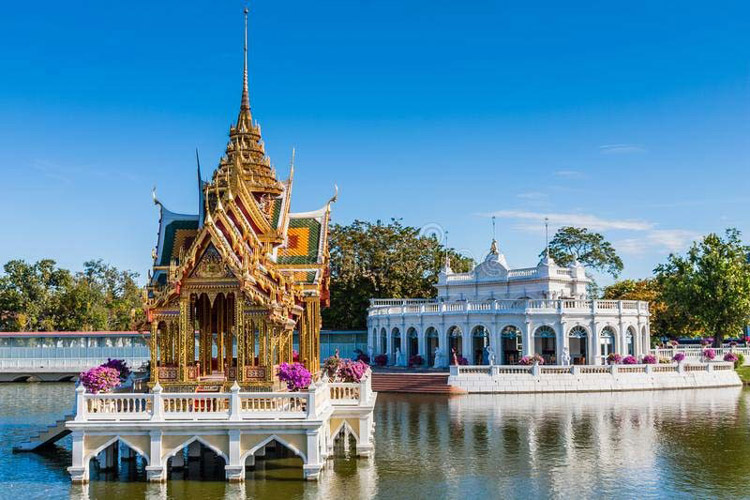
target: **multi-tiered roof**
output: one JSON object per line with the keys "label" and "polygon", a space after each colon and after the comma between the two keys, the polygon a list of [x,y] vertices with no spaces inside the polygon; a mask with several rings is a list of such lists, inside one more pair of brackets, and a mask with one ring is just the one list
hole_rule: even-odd
{"label": "multi-tiered roof", "polygon": [[[223,268],[239,281],[239,287],[253,304],[273,308],[273,315],[278,324],[295,321],[301,299],[315,296],[325,305],[328,299],[328,254],[327,243],[330,206],[336,197],[331,198],[320,210],[302,213],[290,213],[294,168],[293,156],[288,180],[277,179],[276,171],[265,149],[260,126],[252,117],[249,97],[247,55],[247,18],[246,14],[242,99],[237,122],[231,127],[225,154],[208,182],[202,180],[199,173],[199,209],[196,215],[179,214],[169,210],[154,197],[160,208],[158,242],[155,252],[150,303],[152,310],[164,307],[179,296],[181,284],[193,274],[204,259],[215,259],[215,268]],[[208,269],[211,263],[203,263]]]}

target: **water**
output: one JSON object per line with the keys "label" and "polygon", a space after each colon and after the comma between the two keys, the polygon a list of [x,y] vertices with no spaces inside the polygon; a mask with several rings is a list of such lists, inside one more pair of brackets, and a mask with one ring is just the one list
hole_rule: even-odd
{"label": "water", "polygon": [[333,498],[452,498],[623,497],[627,498],[750,497],[750,391],[739,388],[609,394],[488,396],[478,395],[454,397],[380,394],[376,410],[376,459],[362,460],[344,456],[331,461],[318,482],[303,482],[298,458],[285,458],[263,461],[242,486],[217,480],[222,463],[185,472],[196,480],[173,480],[164,485],[143,483],[142,464],[127,465],[120,472],[120,480],[102,475],[87,486],[72,486],[65,468],[70,464],[69,437],[46,454],[11,454],[11,446],[29,434],[36,426],[50,423],[72,409],[73,384],[0,384],[0,498],[27,499],[88,498]]}

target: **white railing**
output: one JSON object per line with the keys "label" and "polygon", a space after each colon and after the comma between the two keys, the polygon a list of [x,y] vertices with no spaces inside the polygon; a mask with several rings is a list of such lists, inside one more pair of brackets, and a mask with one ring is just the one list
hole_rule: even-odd
{"label": "white railing", "polygon": [[370,404],[372,400],[371,379],[369,370],[360,383],[336,383],[320,382],[311,386],[306,392],[267,392],[249,393],[241,392],[236,384],[229,393],[163,393],[158,384],[151,394],[87,394],[81,385],[76,390],[76,421],[135,421],[139,420],[160,421],[181,421],[254,420],[263,419],[288,420],[316,418],[331,407],[359,406]]}
{"label": "white railing", "polygon": [[[672,359],[676,353],[683,353],[686,360],[698,362],[703,361],[703,351],[707,348],[699,345],[681,345],[673,348],[664,348],[652,349],[650,353],[660,358],[667,358]],[[732,352],[736,354],[740,353],[744,355],[744,365],[750,364],[750,347],[728,346],[720,348],[715,348],[711,347],[714,351],[716,355],[715,360],[722,360],[727,353]]]}
{"label": "white railing", "polygon": [[369,316],[417,314],[438,314],[462,312],[496,313],[500,311],[521,312],[548,311],[565,311],[588,312],[599,315],[637,315],[648,312],[648,302],[636,301],[557,299],[498,299],[476,300],[440,301],[436,299],[419,299],[415,300],[399,299],[372,299],[368,312]]}
{"label": "white railing", "polygon": [[681,373],[699,371],[722,371],[735,369],[733,363],[720,361],[705,363],[696,363],[642,364],[627,365],[623,364],[613,365],[572,365],[568,366],[554,365],[481,365],[477,366],[463,365],[450,365],[450,376],[469,375],[529,375],[538,376],[561,375],[572,375],[579,376],[609,374],[614,375],[640,373]]}

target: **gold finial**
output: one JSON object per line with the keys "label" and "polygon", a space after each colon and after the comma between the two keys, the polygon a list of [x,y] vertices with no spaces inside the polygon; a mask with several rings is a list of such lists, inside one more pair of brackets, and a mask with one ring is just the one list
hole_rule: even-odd
{"label": "gold finial", "polygon": [[246,6],[244,9],[244,57],[243,84],[243,90],[242,94],[241,111],[250,110],[248,80],[248,16],[249,10]]}

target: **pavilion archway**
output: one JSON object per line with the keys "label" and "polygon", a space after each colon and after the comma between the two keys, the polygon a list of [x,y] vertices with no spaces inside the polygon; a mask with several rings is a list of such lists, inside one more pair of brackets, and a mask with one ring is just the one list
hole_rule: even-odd
{"label": "pavilion archway", "polygon": [[452,357],[455,352],[456,357],[459,358],[463,356],[463,346],[462,337],[463,337],[461,329],[457,326],[454,325],[449,328],[447,332],[448,342],[448,346],[449,350],[448,355],[450,359],[450,363],[454,363]]}
{"label": "pavilion archway", "polygon": [[435,350],[439,348],[439,335],[437,330],[433,327],[428,327],[425,332],[425,337],[427,360],[427,364],[431,367],[435,365]]}
{"label": "pavilion archway", "polygon": [[600,350],[599,354],[602,360],[602,363],[606,363],[606,359],[609,354],[616,352],[616,333],[614,329],[609,326],[605,326],[601,331],[599,336],[599,340]]}
{"label": "pavilion archway", "polygon": [[579,365],[587,364],[588,355],[587,357],[588,335],[588,331],[584,326],[576,325],[569,330],[568,334],[569,352],[572,364]]}
{"label": "pavilion archway", "polygon": [[419,355],[419,338],[417,330],[413,327],[409,327],[407,331],[407,347],[406,358],[407,360],[414,356]]}
{"label": "pavilion archway", "polygon": [[480,365],[489,363],[484,360],[485,349],[489,344],[489,330],[483,325],[478,325],[473,328],[471,333],[472,341],[472,354],[473,358],[469,360],[471,364]]}
{"label": "pavilion archway", "polygon": [[556,331],[550,326],[544,325],[536,328],[534,335],[534,353],[541,355],[544,360],[545,364],[554,364],[557,362],[556,355]]}
{"label": "pavilion archway", "polygon": [[523,351],[522,342],[522,333],[520,329],[513,325],[506,325],[501,331],[501,358],[501,364],[512,365],[517,364]]}

